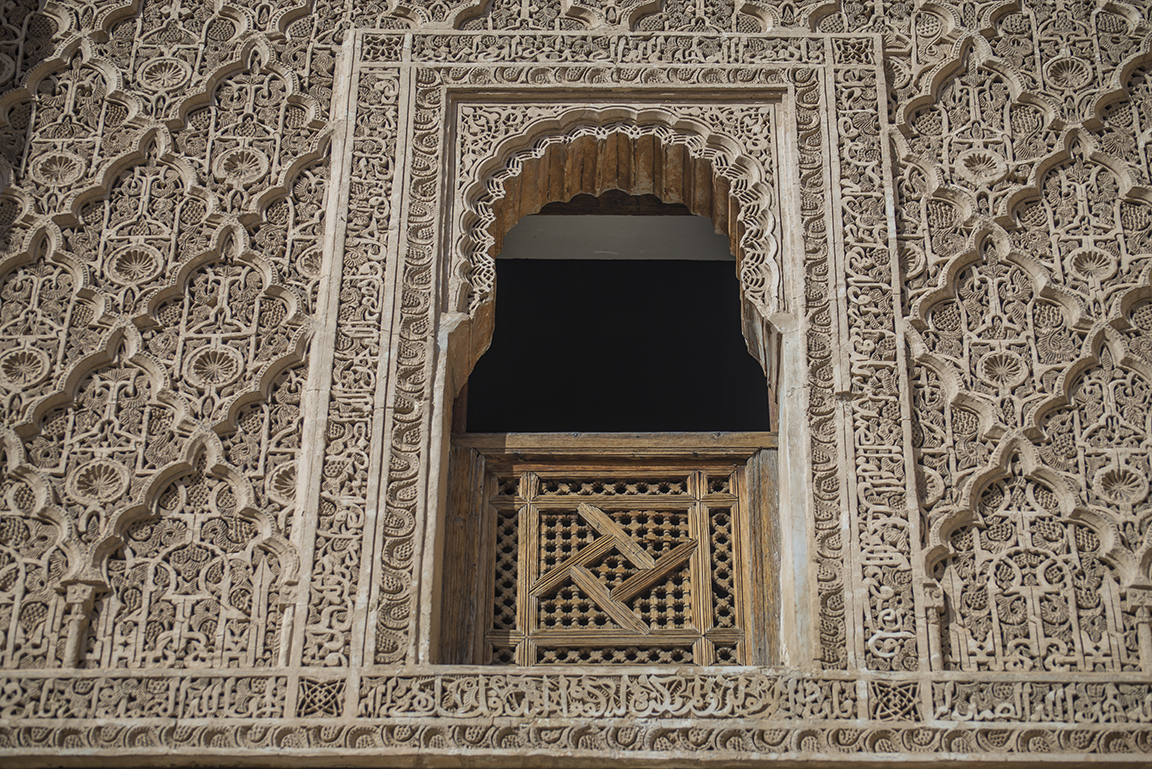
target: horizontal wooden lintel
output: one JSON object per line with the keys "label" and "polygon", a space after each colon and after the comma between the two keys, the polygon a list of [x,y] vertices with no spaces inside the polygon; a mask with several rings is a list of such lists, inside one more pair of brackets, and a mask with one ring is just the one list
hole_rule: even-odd
{"label": "horizontal wooden lintel", "polygon": [[723,459],[728,458],[745,459],[761,449],[777,448],[777,432],[726,432],[694,433],[676,432],[671,433],[457,433],[452,436],[453,445],[472,448],[489,456],[551,457],[609,456],[621,457],[679,459],[704,458]]}
{"label": "horizontal wooden lintel", "polygon": [[581,646],[579,647],[593,646],[613,647],[628,646],[650,647],[681,646],[688,645],[701,638],[701,633],[692,630],[670,631],[654,631],[644,634],[613,628],[576,629],[542,631],[534,631],[529,637],[541,647]]}

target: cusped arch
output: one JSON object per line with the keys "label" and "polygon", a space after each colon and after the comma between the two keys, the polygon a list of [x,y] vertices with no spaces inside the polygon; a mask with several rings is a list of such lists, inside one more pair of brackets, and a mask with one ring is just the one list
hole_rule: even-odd
{"label": "cusped arch", "polygon": [[[154,474],[139,503],[118,512],[109,522],[108,534],[93,548],[87,576],[91,584],[103,584],[109,592],[95,606],[96,629],[92,663],[102,665],[206,667],[269,666],[279,661],[282,627],[278,608],[282,592],[298,580],[299,556],[280,532],[275,520],[259,507],[251,484],[240,471],[225,463],[219,438],[209,431],[200,431],[188,440],[181,459]],[[109,643],[113,623],[135,638],[128,644]]]}
{"label": "cusped arch", "polygon": [[[1011,98],[1044,107],[1050,118],[1054,116],[1054,109],[1042,99],[1026,92],[1025,85],[1019,73],[1012,65],[995,55],[987,40],[978,35],[965,35],[956,39],[952,46],[950,55],[932,68],[922,78],[923,83],[919,93],[900,106],[896,119],[896,125],[901,134],[906,137],[914,135],[913,123],[916,116],[938,103],[945,89],[957,79],[968,65],[987,69],[1003,79],[1009,89]],[[935,4],[925,6],[949,17],[954,16],[954,11]]]}
{"label": "cusped arch", "polygon": [[257,536],[253,541],[253,546],[266,547],[283,559],[287,567],[283,577],[284,583],[292,583],[298,578],[299,558],[294,547],[283,538],[275,521],[256,505],[256,496],[251,484],[244,474],[226,462],[223,446],[215,433],[208,430],[199,430],[187,439],[180,458],[155,473],[142,492],[138,503],[121,509],[110,517],[105,536],[92,549],[91,564],[92,576],[103,573],[109,555],[123,543],[125,533],[132,524],[146,517],[156,515],[164,492],[190,474],[198,474],[214,478],[226,484],[235,498],[234,510],[237,517],[252,524],[255,528]]}
{"label": "cusped arch", "polygon": [[1017,476],[1040,483],[1052,492],[1054,503],[1050,506],[1053,514],[1062,517],[1071,517],[1077,508],[1076,492],[1064,477],[1044,464],[1034,444],[1021,435],[1012,435],[1001,442],[984,467],[970,477],[960,492],[957,505],[931,521],[924,553],[924,562],[927,573],[931,574],[939,562],[951,554],[949,539],[959,526],[983,523],[980,513],[981,496],[995,483]]}
{"label": "cusped arch", "polygon": [[[945,226],[933,222],[930,210],[926,221],[932,231],[953,228],[965,233],[989,217],[1001,221],[1005,202],[1015,198],[1020,183],[1041,156],[1048,155],[1055,140],[1056,109],[1042,97],[1029,93],[1017,69],[994,55],[987,41],[978,36],[963,37],[954,44],[949,57],[926,73],[919,93],[900,106],[897,117],[896,149],[903,163],[915,165],[924,172],[927,199],[954,209]],[[988,75],[977,84],[972,82],[976,72]]]}
{"label": "cusped arch", "polygon": [[[1131,645],[1136,619],[1127,592],[1134,586],[1138,592],[1148,583],[1135,557],[1123,547],[1119,530],[1111,518],[1081,504],[1069,480],[1044,465],[1035,446],[1018,434],[1001,443],[988,466],[968,482],[959,505],[933,523],[924,555],[930,590],[942,597],[944,627],[940,627],[946,667],[968,671],[1028,670],[1040,660],[1046,669],[1059,671],[1096,670],[1132,671],[1141,669],[1140,651]],[[1029,633],[1030,617],[1044,617],[1044,622]]]}
{"label": "cusped arch", "polygon": [[1088,355],[1069,369],[1057,384],[1057,395],[1038,412],[1037,425],[1043,429],[1046,440],[1042,450],[1048,463],[1061,470],[1083,476],[1084,492],[1086,499],[1125,530],[1125,547],[1134,552],[1140,550],[1146,538],[1144,533],[1152,516],[1148,501],[1149,434],[1152,427],[1147,405],[1152,399],[1152,365],[1123,333],[1105,325],[1088,339]]}
{"label": "cusped arch", "polygon": [[[1081,300],[1053,279],[1045,268],[1030,257],[1012,249],[1007,234],[999,226],[986,222],[972,235],[975,245],[940,267],[935,286],[913,301],[909,317],[908,341],[916,364],[929,368],[939,376],[948,405],[960,407],[978,414],[980,436],[996,439],[1015,429],[1021,429],[1031,437],[1038,437],[1034,416],[1047,402],[1044,389],[1038,384],[1049,371],[1058,370],[1079,358],[1088,321]],[[1044,327],[1052,341],[1049,352],[1036,361],[1028,361],[1006,348],[997,353],[976,356],[967,342],[989,345],[995,340],[974,335],[973,322],[983,326],[994,311],[997,317],[1022,322],[1025,314]],[[998,282],[1016,287],[1009,297],[989,290]],[[985,287],[982,294],[963,289],[968,282]],[[1011,403],[1013,418],[1006,419],[1000,410]],[[1005,304],[997,311],[983,298]],[[1026,382],[1031,384],[1025,392],[1015,389]],[[995,374],[995,369],[1005,366],[1012,368]]]}
{"label": "cusped arch", "polygon": [[61,372],[91,349],[98,340],[98,327],[104,315],[105,297],[90,287],[90,270],[66,253],[52,250],[53,235],[59,235],[53,224],[39,227],[29,238],[25,249],[0,263],[0,413],[15,424],[38,398],[51,392]]}
{"label": "cusped arch", "polygon": [[711,219],[718,233],[727,235],[736,260],[742,295],[744,332],[751,352],[771,376],[773,342],[769,319],[787,309],[782,290],[780,227],[771,186],[772,171],[763,164],[764,145],[751,150],[747,145],[772,141],[764,136],[737,138],[720,132],[700,121],[687,120],[663,110],[611,107],[594,110],[582,106],[537,123],[466,162],[469,172],[461,184],[463,205],[457,218],[449,288],[449,309],[467,315],[470,341],[465,364],[469,371],[491,340],[495,278],[494,256],[501,249],[503,237],[522,216],[536,212],[551,201],[565,201],[581,193],[597,195],[612,189],[632,194],[653,194],[667,202],[684,204],[694,213]]}
{"label": "cusped arch", "polygon": [[[305,301],[297,287],[286,284],[276,264],[252,249],[248,232],[234,221],[216,230],[210,250],[184,263],[164,286],[151,295],[142,314],[132,320],[147,338],[145,348],[168,369],[172,386],[192,408],[191,417],[223,434],[236,428],[233,418],[238,408],[254,400],[266,398],[272,382],[281,371],[304,360],[315,326],[305,309]],[[205,312],[214,301],[227,311]]]}
{"label": "cusped arch", "polygon": [[[138,330],[127,322],[114,327],[96,352],[75,363],[60,381],[55,391],[37,402],[25,420],[13,429],[23,439],[29,461],[45,476],[52,479],[55,494],[70,517],[76,546],[83,551],[102,536],[112,512],[138,498],[141,486],[150,475],[149,466],[158,469],[176,457],[183,437],[194,430],[187,403],[170,388],[170,380],[161,363],[145,352]],[[117,425],[113,434],[120,444],[112,446],[98,426],[106,422]]]}

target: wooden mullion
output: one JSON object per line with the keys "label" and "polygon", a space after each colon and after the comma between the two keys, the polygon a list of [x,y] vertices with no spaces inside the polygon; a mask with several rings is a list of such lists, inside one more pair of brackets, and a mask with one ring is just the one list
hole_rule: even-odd
{"label": "wooden mullion", "polygon": [[537,643],[530,638],[526,637],[516,646],[515,653],[515,661],[517,665],[524,666],[534,665],[536,663],[537,651]]}
{"label": "wooden mullion", "polygon": [[[753,507],[746,490],[749,484],[747,477],[748,467],[744,466],[736,470],[731,477],[730,486],[741,498],[731,509],[730,515],[732,534],[731,544],[733,560],[733,599],[737,627],[743,631],[745,641],[754,638],[761,630],[754,599],[750,594],[756,571],[751,562],[752,552],[744,547],[749,529],[747,519]],[[745,642],[741,647],[745,654],[758,656],[755,644]],[[750,658],[740,660],[746,664],[754,664]]]}
{"label": "wooden mullion", "polygon": [[[690,486],[696,500],[689,512],[689,536],[698,544],[690,560],[690,588],[692,624],[702,634],[712,627],[711,541],[707,507],[701,500],[707,493],[707,478],[704,472],[698,471],[691,477]],[[702,638],[694,643],[694,659],[697,664],[707,665],[714,663],[714,648]]]}
{"label": "wooden mullion", "polygon": [[534,501],[538,493],[539,485],[539,476],[533,472],[521,472],[519,494],[526,501]]}
{"label": "wooden mullion", "polygon": [[693,660],[695,664],[703,666],[712,665],[716,664],[716,658],[715,647],[712,641],[704,637],[699,637],[693,643]]}
{"label": "wooden mullion", "polygon": [[738,611],[744,611],[742,625],[745,632],[745,663],[759,665],[771,664],[777,655],[773,603],[779,604],[779,538],[776,530],[777,510],[777,472],[775,451],[760,451],[749,460],[746,467],[739,470],[734,478],[741,501],[738,515],[734,515],[734,555],[742,566],[738,575],[744,583],[736,586],[740,597]]}
{"label": "wooden mullion", "polygon": [[440,658],[447,663],[466,664],[479,659],[485,631],[491,627],[491,600],[484,606],[485,585],[491,585],[491,574],[494,570],[495,547],[483,549],[485,520],[488,510],[482,496],[484,492],[484,456],[476,450],[464,447],[452,447],[450,454],[446,508],[444,556],[447,563],[457,564],[457,568],[445,570],[442,581],[440,615]]}
{"label": "wooden mullion", "polygon": [[[535,647],[531,640],[531,636],[537,625],[538,600],[530,593],[529,586],[536,581],[539,564],[539,513],[530,502],[522,507],[520,513],[520,538],[518,551],[520,560],[518,572],[517,599],[517,628],[529,636],[517,646],[516,661],[518,665],[529,665],[535,663]],[[535,478],[528,473],[521,480],[521,495],[530,500],[534,494]]]}
{"label": "wooden mullion", "polygon": [[[480,528],[480,539],[478,545],[482,554],[481,563],[487,563],[478,580],[480,606],[477,615],[481,623],[479,628],[492,629],[494,621],[495,586],[495,566],[497,558],[497,532],[499,524],[499,512],[489,502],[495,494],[498,482],[494,474],[486,472],[483,464],[484,458],[480,457],[480,469],[482,479],[474,502],[475,508],[482,517]],[[475,664],[483,664],[489,660],[490,647],[485,642],[483,633],[477,632],[474,636],[474,645],[472,653]]]}

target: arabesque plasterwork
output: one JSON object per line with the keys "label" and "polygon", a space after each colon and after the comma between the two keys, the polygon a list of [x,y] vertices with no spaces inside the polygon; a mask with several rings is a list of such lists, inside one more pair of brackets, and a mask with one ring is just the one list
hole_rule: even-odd
{"label": "arabesque plasterwork", "polygon": [[[424,760],[593,761],[929,760],[937,752],[993,761],[1141,762],[1152,750],[1152,72],[1152,10],[1143,3],[1061,0],[951,3],[682,0],[58,1],[0,3],[0,757],[10,766],[136,758],[217,762],[347,759],[394,765]],[[467,323],[492,296],[493,213],[508,182],[553,146],[616,136],[684,147],[730,186],[744,234],[736,241],[744,299],[802,348],[802,507],[808,625],[798,650],[772,668],[490,668],[434,665],[427,610],[435,539],[446,328]]]}

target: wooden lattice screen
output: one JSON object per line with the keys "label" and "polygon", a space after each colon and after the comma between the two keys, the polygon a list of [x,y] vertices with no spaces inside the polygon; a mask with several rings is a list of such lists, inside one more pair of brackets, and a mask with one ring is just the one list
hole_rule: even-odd
{"label": "wooden lattice screen", "polygon": [[[448,661],[509,665],[564,664],[653,664],[740,665],[768,663],[773,611],[779,598],[766,588],[774,579],[771,511],[774,507],[774,436],[762,434],[618,436],[456,436],[453,447],[442,602],[442,653]],[[619,442],[619,450],[609,457],[580,455],[606,439]]]}

